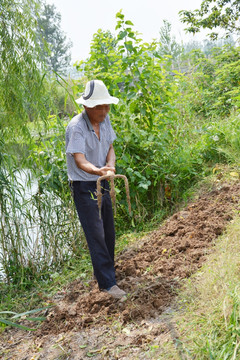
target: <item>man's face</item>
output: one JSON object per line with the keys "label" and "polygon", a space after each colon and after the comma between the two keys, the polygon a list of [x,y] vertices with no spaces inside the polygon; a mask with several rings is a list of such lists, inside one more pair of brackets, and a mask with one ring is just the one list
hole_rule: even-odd
{"label": "man's face", "polygon": [[106,105],[108,104],[104,105],[98,105],[92,108],[85,106],[84,107],[86,111],[90,121],[94,123],[100,123],[104,120],[108,113],[110,109],[110,105]]}

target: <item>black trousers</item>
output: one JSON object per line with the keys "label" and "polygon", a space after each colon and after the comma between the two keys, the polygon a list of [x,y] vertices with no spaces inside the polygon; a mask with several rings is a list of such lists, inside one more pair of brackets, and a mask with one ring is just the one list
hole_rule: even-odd
{"label": "black trousers", "polygon": [[107,180],[103,180],[101,183],[102,193],[101,220],[99,217],[99,212],[96,195],[96,181],[74,181],[70,183],[73,191],[73,195],[80,222],[86,237],[94,271],[100,289],[106,289],[116,284],[114,262],[115,236],[114,221],[111,198],[109,192],[109,185]]}

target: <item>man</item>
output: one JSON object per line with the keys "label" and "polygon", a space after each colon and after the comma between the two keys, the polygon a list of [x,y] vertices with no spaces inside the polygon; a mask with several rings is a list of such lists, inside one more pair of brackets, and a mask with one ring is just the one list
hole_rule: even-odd
{"label": "man", "polygon": [[115,155],[113,146],[113,142],[116,137],[111,125],[108,114],[111,103],[117,104],[119,100],[110,95],[104,83],[98,80],[92,80],[86,84],[85,92],[76,102],[83,105],[85,110],[80,114],[76,115],[69,123],[66,130],[66,149],[68,176],[73,193],[74,200],[80,221],[86,237],[90,253],[95,276],[100,289],[110,294],[115,298],[121,298],[127,294],[117,286],[115,277],[114,258],[115,238],[114,221],[108,181],[104,180],[101,182],[102,194],[101,220],[100,217],[96,197],[96,182],[99,176],[108,175],[115,173]]}

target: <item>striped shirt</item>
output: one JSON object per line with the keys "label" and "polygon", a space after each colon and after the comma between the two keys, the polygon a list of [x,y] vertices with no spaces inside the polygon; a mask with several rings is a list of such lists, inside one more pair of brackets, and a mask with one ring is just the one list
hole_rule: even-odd
{"label": "striped shirt", "polygon": [[99,140],[94,130],[85,110],[80,114],[76,115],[69,123],[66,129],[66,148],[67,168],[69,181],[96,181],[99,177],[98,175],[90,174],[78,168],[75,162],[73,154],[78,153],[84,154],[87,161],[100,168],[106,165],[106,159],[110,146],[116,138],[115,133],[111,125],[108,114],[100,126],[100,138]]}

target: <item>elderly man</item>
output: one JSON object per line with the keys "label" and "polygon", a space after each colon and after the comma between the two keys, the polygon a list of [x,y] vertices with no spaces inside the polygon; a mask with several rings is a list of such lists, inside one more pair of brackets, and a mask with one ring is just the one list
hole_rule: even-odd
{"label": "elderly man", "polygon": [[103,194],[100,220],[96,196],[96,183],[99,176],[115,173],[115,155],[113,146],[113,142],[116,137],[111,125],[108,114],[110,108],[110,104],[118,104],[118,99],[110,95],[104,83],[99,80],[92,80],[86,84],[85,92],[76,102],[83,105],[85,110],[80,114],[76,115],[69,123],[66,130],[66,149],[68,176],[80,222],[84,231],[90,252],[94,273],[100,289],[110,294],[115,298],[121,298],[127,294],[117,286],[115,277],[114,258],[115,238],[114,221],[108,181],[104,179],[101,183],[102,193]]}

